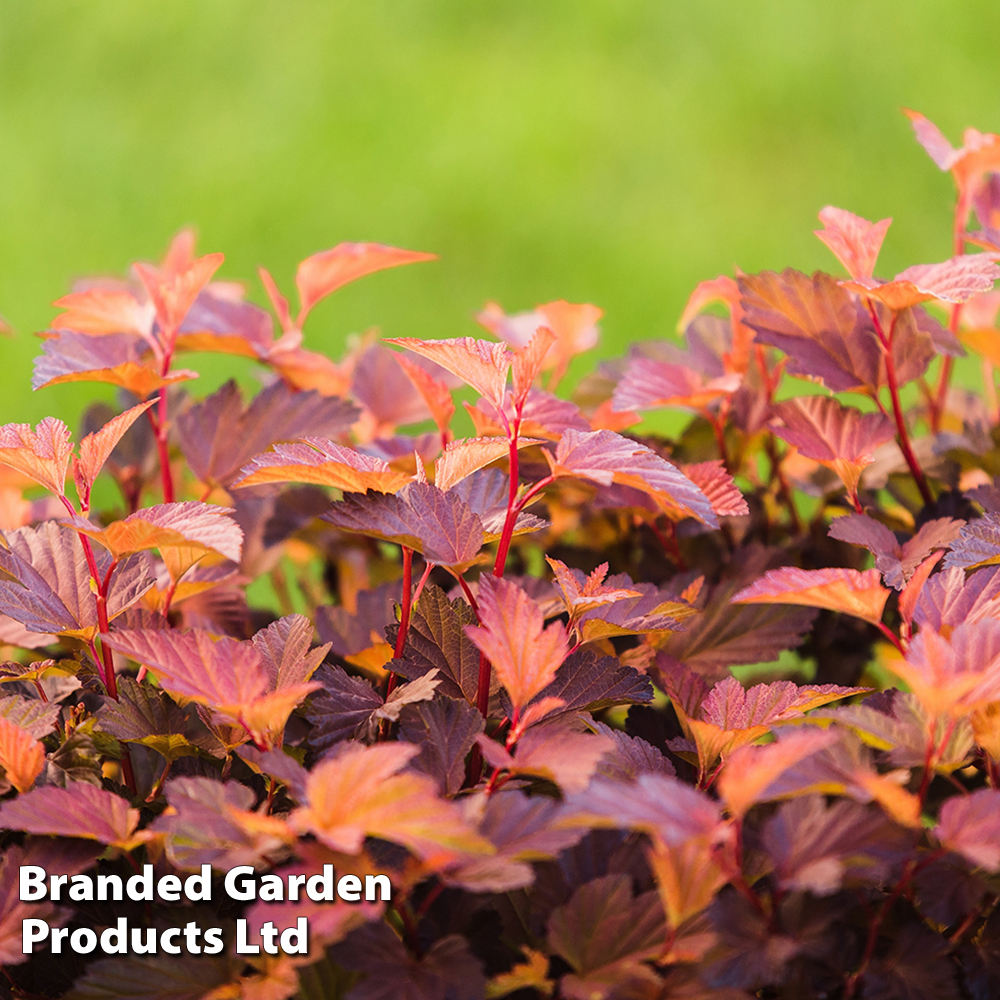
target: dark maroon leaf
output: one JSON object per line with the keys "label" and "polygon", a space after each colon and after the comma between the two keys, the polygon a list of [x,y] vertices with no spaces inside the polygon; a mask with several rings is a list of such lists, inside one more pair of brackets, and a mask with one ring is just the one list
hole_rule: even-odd
{"label": "dark maroon leaf", "polygon": [[100,959],[88,965],[85,973],[65,996],[66,1000],[169,1000],[197,1000],[218,987],[222,987],[238,973],[236,962],[225,954],[216,956],[159,954],[155,955],[130,955]]}
{"label": "dark maroon leaf", "polygon": [[187,715],[169,700],[161,690],[148,684],[141,684],[126,676],[118,678],[118,700],[107,699],[97,716],[99,730],[126,742],[135,742],[148,746],[169,760],[196,753],[196,748],[185,735],[188,725]]}
{"label": "dark maroon leaf", "polygon": [[369,590],[361,590],[357,596],[356,613],[352,614],[343,606],[326,606],[318,609],[316,621],[317,630],[322,641],[330,643],[332,652],[341,657],[352,656],[370,647],[376,642],[384,641],[385,627],[396,622],[394,606],[400,604],[402,591],[401,582],[394,581]]}
{"label": "dark maroon leaf", "polygon": [[228,486],[253,457],[267,450],[276,443],[294,441],[308,434],[334,438],[348,429],[357,420],[358,410],[345,401],[335,397],[325,397],[314,391],[295,392],[279,380],[260,391],[245,408],[242,395],[235,381],[230,380],[214,393],[185,411],[178,418],[179,440],[193,472],[204,482]]}
{"label": "dark maroon leaf", "polygon": [[612,728],[598,721],[594,726],[597,732],[613,740],[614,748],[598,766],[597,772],[599,776],[627,783],[634,781],[643,773],[657,773],[675,777],[675,771],[671,762],[655,747],[641,738],[632,736],[620,730]]}
{"label": "dark maroon leaf", "polygon": [[[441,682],[438,692],[448,697],[463,698],[471,704],[476,703],[480,654],[479,649],[465,633],[465,627],[476,623],[476,617],[471,607],[459,597],[452,603],[440,588],[430,586],[425,588],[413,612],[402,658],[390,662],[389,668],[411,681],[432,669],[438,669]],[[397,626],[392,625],[386,631],[391,643],[395,641]],[[494,675],[491,692],[496,690],[498,683]]]}
{"label": "dark maroon leaf", "polygon": [[956,981],[956,970],[948,954],[948,943],[943,937],[915,924],[907,924],[893,937],[886,953],[875,960],[864,976],[864,1000],[959,1000],[960,995]]}
{"label": "dark maroon leaf", "polygon": [[1000,515],[987,513],[983,517],[969,522],[962,529],[958,538],[951,544],[951,548],[945,557],[944,568],[976,569],[1000,563]]}
{"label": "dark maroon leaf", "polygon": [[320,668],[315,675],[315,680],[322,684],[322,688],[310,697],[305,714],[313,728],[309,736],[309,743],[317,752],[324,753],[337,743],[350,738],[368,721],[374,711],[382,706],[383,700],[368,681],[350,676],[338,666],[328,665]]}
{"label": "dark maroon leaf", "polygon": [[421,751],[410,766],[434,778],[443,794],[454,795],[460,790],[465,778],[465,759],[485,725],[482,715],[465,700],[441,697],[406,705],[399,716],[399,739],[419,745]]}

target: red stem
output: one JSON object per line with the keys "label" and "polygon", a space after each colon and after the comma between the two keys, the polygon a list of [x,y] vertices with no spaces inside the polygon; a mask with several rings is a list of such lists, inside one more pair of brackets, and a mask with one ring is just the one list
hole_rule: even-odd
{"label": "red stem", "polygon": [[925,505],[931,505],[934,499],[924,474],[912,450],[899,395],[899,387],[893,352],[893,337],[898,314],[894,313],[888,336],[884,332],[877,314],[871,300],[867,300],[868,308],[885,355],[887,384],[889,389],[897,431],[898,443],[920,493]]}
{"label": "red stem", "polygon": [[[394,652],[394,658],[399,659],[402,655],[404,648],[410,620],[412,593],[412,568],[413,550],[406,546],[401,546],[403,559],[403,579],[401,603],[401,617]],[[394,672],[390,672],[386,690],[386,699],[391,695],[398,682],[398,675]]]}
{"label": "red stem", "polygon": [[882,622],[877,622],[877,626],[883,634],[895,647],[904,656],[906,651],[899,638]]}
{"label": "red stem", "polygon": [[518,438],[521,419],[519,412],[515,418],[509,441],[509,457],[510,475],[507,513],[499,542],[493,573],[495,577],[502,578],[517,516],[517,498],[519,467],[519,459]]}
{"label": "red stem", "polygon": [[[931,429],[935,434],[939,432],[951,376],[953,369],[953,357],[944,356],[935,397],[931,402],[930,411]],[[966,219],[959,216],[962,212],[962,203],[960,199],[956,206],[955,216],[953,224],[953,255],[957,256],[963,253],[965,246],[964,232]],[[949,330],[953,335],[957,334],[962,303],[954,303],[949,318]]]}

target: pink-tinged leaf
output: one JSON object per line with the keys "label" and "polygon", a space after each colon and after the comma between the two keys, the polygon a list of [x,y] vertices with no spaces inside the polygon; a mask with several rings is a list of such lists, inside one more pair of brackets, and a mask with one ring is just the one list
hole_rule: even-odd
{"label": "pink-tinged leaf", "polygon": [[15,469],[58,496],[64,495],[66,474],[73,448],[70,431],[62,421],[48,416],[42,420],[33,431],[29,424],[7,424],[0,427],[0,463]]}
{"label": "pink-tinged leaf", "polygon": [[545,326],[540,326],[525,346],[515,350],[511,360],[512,392],[515,409],[522,408],[525,400],[542,368],[543,363],[550,348],[556,341],[556,337],[552,330]]}
{"label": "pink-tinged leaf", "polygon": [[3,770],[3,774],[0,778],[0,784],[4,783],[3,779],[23,794],[31,787],[45,764],[45,750],[42,744],[29,732],[0,714],[0,766]]}
{"label": "pink-tinged leaf", "polygon": [[[432,417],[424,398],[403,368],[399,359],[405,356],[376,342],[368,345],[353,361],[351,397],[364,408],[355,431],[363,440],[391,437],[398,426],[418,423]],[[423,363],[429,367],[436,367],[427,362]],[[433,377],[425,371],[428,378]]]}
{"label": "pink-tinged leaf", "polygon": [[498,407],[503,403],[507,375],[513,358],[505,345],[469,338],[436,341],[411,338],[388,338],[385,342],[403,347],[432,361],[451,372],[478,391]]}
{"label": "pink-tinged leaf", "polygon": [[796,448],[806,457],[820,462],[837,473],[852,496],[856,493],[862,470],[874,461],[874,449],[895,437],[895,429],[891,420],[882,413],[862,413],[857,409],[845,406],[834,398],[816,395],[796,398],[774,405],[774,413],[781,423],[771,425],[774,433]]}
{"label": "pink-tinged leaf", "polygon": [[652,773],[675,776],[675,771],[671,762],[654,746],[641,738],[630,736],[620,730],[614,729],[597,721],[594,725],[597,732],[609,737],[614,743],[613,751],[598,765],[597,774],[602,777],[625,783],[635,782],[641,774]]}
{"label": "pink-tinged leaf", "polygon": [[944,569],[960,568],[965,570],[982,568],[1000,563],[1000,514],[987,513],[982,517],[971,521],[964,525],[957,539],[951,543],[951,548],[945,558]]}
{"label": "pink-tinged leaf", "polygon": [[646,773],[641,775],[633,786],[597,779],[584,793],[568,796],[566,825],[581,823],[588,825],[639,830],[650,834],[668,846],[679,846],[689,840],[716,836],[723,831],[720,806],[699,790],[674,778],[663,775]]}
{"label": "pink-tinged leaf", "polygon": [[581,572],[572,570],[565,563],[546,556],[546,560],[553,571],[556,585],[560,591],[571,618],[580,613],[601,605],[614,603],[629,598],[641,596],[639,591],[630,589],[605,586],[603,582],[607,574],[608,562],[600,564],[590,575],[585,577]]}
{"label": "pink-tinged leaf", "polygon": [[118,333],[127,333],[146,338],[150,336],[155,315],[155,309],[151,302],[141,302],[132,291],[123,287],[108,287],[97,286],[71,293],[55,301],[53,306],[67,311],[55,316],[50,327],[55,330],[67,330],[90,335],[104,335]]}
{"label": "pink-tinged leaf", "polygon": [[928,627],[940,632],[965,622],[972,623],[985,619],[1000,617],[1000,573],[992,567],[974,572],[966,578],[965,571],[958,567],[944,570],[929,579],[917,598],[912,618],[921,628]]}
{"label": "pink-tinged leaf", "polygon": [[615,483],[636,488],[666,506],[675,507],[711,527],[718,527],[718,521],[705,494],[675,467],[647,447],[611,431],[582,432],[567,430],[557,446],[554,457],[545,452],[554,478],[569,477],[586,479],[605,486]]}
{"label": "pink-tinged leaf", "polygon": [[152,405],[154,401],[147,401],[136,406],[113,418],[98,431],[83,438],[79,445],[79,458],[73,462],[73,478],[83,509],[89,509],[90,494],[93,484],[111,453],[134,422]]}
{"label": "pink-tinged leaf", "polygon": [[408,547],[422,554],[428,562],[448,567],[461,574],[475,563],[484,541],[482,521],[459,496],[427,483],[411,482],[396,494],[347,494],[343,500],[334,503],[322,519],[343,530],[366,535]]}
{"label": "pink-tinged leaf", "polygon": [[842,285],[858,294],[879,300],[890,310],[898,312],[931,299],[953,303],[963,303],[977,294],[989,291],[1000,274],[1000,269],[989,254],[958,255],[944,262],[927,265],[916,265],[906,269],[889,282],[879,283],[873,280],[845,281]]}
{"label": "pink-tinged leaf", "polygon": [[579,731],[582,725],[575,719],[563,719],[531,728],[518,741],[514,755],[485,735],[480,735],[477,740],[485,759],[492,767],[504,770],[514,775],[525,775],[542,778],[558,785],[567,793],[579,793],[585,789],[603,757],[612,751],[614,744],[604,735]]}
{"label": "pink-tinged leaf", "polygon": [[8,846],[0,857],[0,965],[6,968],[29,961],[31,956],[23,953],[23,921],[30,918],[44,919],[51,928],[59,927],[71,918],[73,911],[67,908],[58,908],[48,901],[35,904],[20,902],[20,870],[22,866],[37,865],[49,871],[71,876],[82,872],[93,864],[99,852],[98,848],[79,840],[56,840],[49,838],[28,838],[24,846]]}
{"label": "pink-tinged leaf", "polygon": [[455,406],[450,387],[444,381],[434,377],[431,373],[404,355],[395,354],[396,361],[418,391],[440,432],[444,433],[450,423],[455,411]]}
{"label": "pink-tinged leaf", "polygon": [[242,301],[242,287],[238,299],[206,291],[199,295],[179,328],[175,342],[175,351],[217,352],[265,361],[275,345],[273,320],[266,311],[251,303]]}
{"label": "pink-tinged leaf", "polygon": [[128,801],[110,792],[84,782],[73,782],[67,789],[49,785],[36,789],[4,803],[0,809],[0,829],[21,830],[40,835],[82,838],[96,840],[104,844],[125,846],[131,842],[140,818],[139,810],[130,808]]}
{"label": "pink-tinged leaf", "polygon": [[271,679],[271,685],[275,690],[308,682],[331,648],[329,643],[312,649],[313,631],[312,622],[305,615],[293,614],[279,619],[255,634],[251,641]]}
{"label": "pink-tinged leaf", "polygon": [[887,218],[874,223],[847,211],[827,205],[819,214],[820,221],[824,224],[824,229],[815,234],[826,244],[853,278],[871,278],[885,234],[892,220]]}
{"label": "pink-tinged leaf", "polygon": [[134,264],[133,269],[145,288],[156,309],[157,321],[160,327],[160,336],[167,344],[171,343],[185,317],[197,298],[224,260],[224,254],[213,253],[194,260],[168,260],[163,269],[141,263]]}
{"label": "pink-tinged leaf", "polygon": [[950,170],[962,155],[965,150],[956,150],[936,126],[920,113],[909,109],[904,109],[904,113],[910,118],[917,139],[937,166],[943,171]]}
{"label": "pink-tinged leaf", "polygon": [[1000,791],[993,789],[980,789],[966,796],[955,796],[948,798],[942,807],[934,835],[944,847],[961,855],[972,864],[993,873],[1000,871]]}
{"label": "pink-tinged leaf", "polygon": [[507,316],[496,303],[488,303],[476,318],[483,327],[515,349],[525,347],[539,327],[547,327],[556,338],[545,354],[541,369],[553,372],[548,388],[552,391],[565,372],[572,358],[594,347],[599,339],[598,323],[604,311],[592,304],[576,304],[560,300],[539,306],[533,312]]}
{"label": "pink-tinged leaf", "polygon": [[739,282],[745,314],[743,322],[756,332],[758,342],[778,347],[788,355],[788,374],[821,380],[833,392],[858,390],[874,393],[884,382],[884,363],[870,317],[860,302],[830,276],[818,272],[812,277],[790,269],[781,273],[763,272],[757,275],[740,275]]}
{"label": "pink-tinged leaf", "polygon": [[170,807],[151,825],[154,831],[164,835],[167,855],[173,865],[182,870],[199,871],[202,864],[211,864],[216,870],[225,871],[239,865],[249,865],[257,869],[268,867],[285,853],[294,836],[282,820],[253,811],[255,796],[250,788],[235,782],[224,783],[206,777],[185,777],[174,779],[166,784],[166,796]]}
{"label": "pink-tinged leaf", "polygon": [[879,573],[875,570],[863,571],[833,567],[816,570],[804,570],[793,567],[782,567],[771,571],[755,583],[745,588],[733,597],[733,603],[780,603],[820,608],[849,614],[874,624],[879,625],[890,591],[880,585]]}
{"label": "pink-tinged leaf", "polygon": [[515,710],[519,711],[553,680],[569,649],[568,639],[563,625],[557,621],[545,628],[542,609],[527,593],[515,584],[502,579],[484,577],[480,579],[479,600],[480,626],[465,626],[465,632],[490,660],[501,682],[511,697]]}
{"label": "pink-tinged leaf", "polygon": [[797,730],[786,733],[782,739],[762,747],[746,746],[737,749],[728,759],[718,781],[719,793],[733,815],[742,816],[757,802],[769,798],[771,786],[788,770],[803,760],[834,745],[838,739],[838,734],[831,731]]}
{"label": "pink-tinged leaf", "polygon": [[277,443],[295,441],[307,433],[333,437],[346,431],[357,419],[360,411],[341,399],[324,397],[314,392],[295,392],[279,381],[267,386],[244,407],[242,395],[235,381],[229,381],[215,393],[184,411],[177,419],[181,447],[193,472],[205,483],[228,486],[247,462]]}
{"label": "pink-tinged leaf", "polygon": [[741,375],[730,373],[708,380],[697,372],[680,364],[674,364],[633,353],[628,362],[623,376],[616,387],[612,399],[612,406],[615,411],[637,411],[654,408],[679,407],[700,411],[710,407],[733,394],[741,385]]}
{"label": "pink-tinged leaf", "polygon": [[[529,387],[522,409],[520,431],[521,436],[557,441],[568,428],[587,431],[592,428],[575,403],[562,399],[536,387]],[[476,428],[476,432],[480,437],[494,435],[506,436],[505,426],[495,406],[483,397],[474,407],[463,403]],[[513,422],[515,414],[512,395],[509,391],[505,398],[504,413],[509,424]]]}
{"label": "pink-tinged leaf", "polygon": [[[435,465],[434,483],[442,490],[450,490],[457,484],[473,473],[498,460],[509,455],[510,446],[506,439],[494,437],[460,439],[449,443]],[[518,438],[518,449],[542,443],[531,438]]]}
{"label": "pink-tinged leaf", "polygon": [[[0,568],[13,579],[0,581],[0,610],[33,632],[57,633],[89,639],[97,633],[98,617],[88,562],[76,532],[48,520],[35,528],[24,528],[2,533],[7,547],[0,547]],[[110,572],[107,594],[107,612],[110,621],[115,619],[138,600],[153,585],[144,563],[138,558],[126,559],[113,568],[111,556],[99,550],[94,556],[101,579]]]}
{"label": "pink-tinged leaf", "polygon": [[67,521],[75,529],[98,541],[116,557],[157,548],[168,560],[167,549],[191,549],[188,559],[196,560],[209,552],[215,552],[232,561],[239,563],[244,532],[230,516],[234,509],[195,501],[185,501],[151,506],[139,510],[120,521],[113,522],[103,529],[84,518],[76,517]]}
{"label": "pink-tinged leaf", "polygon": [[901,618],[911,628],[918,601],[925,585],[936,566],[945,553],[940,549],[923,561],[917,568],[900,593],[898,606]]}
{"label": "pink-tinged leaf", "polygon": [[298,268],[295,279],[300,299],[301,309],[295,324],[299,329],[315,304],[341,287],[362,277],[378,271],[411,263],[435,260],[434,254],[411,251],[375,243],[342,243],[330,249],[316,253],[302,261]]}
{"label": "pink-tinged leaf", "polygon": [[292,710],[312,691],[320,686],[315,683],[300,683],[275,689],[270,673],[254,643],[237,641],[225,636],[216,640],[206,631],[195,629],[189,632],[165,630],[124,630],[102,637],[109,646],[152,670],[163,688],[173,695],[201,704],[244,727],[254,741],[267,747],[280,746],[284,726]]}
{"label": "pink-tinged leaf", "polygon": [[681,466],[681,470],[708,498],[714,512],[718,517],[727,516],[740,516],[749,514],[749,507],[732,476],[726,469],[722,460],[716,460]]}
{"label": "pink-tinged leaf", "polygon": [[888,659],[885,666],[902,678],[932,718],[944,714],[959,718],[976,708],[1000,700],[1000,619],[989,619],[976,622],[966,622],[955,627],[947,637],[924,626],[907,651],[905,659]]}
{"label": "pink-tinged leaf", "polygon": [[359,854],[366,836],[377,837],[404,845],[432,868],[446,864],[462,854],[488,854],[494,852],[493,846],[473,830],[453,803],[438,798],[434,782],[428,777],[410,772],[399,773],[419,752],[419,748],[411,745],[385,743],[370,747],[351,744],[335,757],[321,762],[314,767],[307,782],[307,803],[291,814],[290,823],[300,833],[312,833],[330,849],[350,854]]}
{"label": "pink-tinged leaf", "polygon": [[32,386],[35,390],[51,385],[82,381],[101,382],[119,386],[144,400],[165,386],[197,377],[197,373],[183,369],[172,370],[166,376],[162,375],[146,345],[136,337],[128,334],[109,334],[100,338],[66,331],[43,341],[43,354],[36,358]]}
{"label": "pink-tinged leaf", "polygon": [[[324,354],[285,344],[283,339],[277,342],[264,360],[292,388],[297,390],[314,391],[325,397],[344,397],[350,392],[350,374],[347,366],[338,366]],[[292,331],[288,336],[294,338],[302,336]]]}
{"label": "pink-tinged leaf", "polygon": [[927,556],[934,550],[947,548],[959,535],[966,522],[947,518],[937,519],[925,523],[913,537],[901,545],[890,530],[867,515],[854,514],[834,519],[829,530],[830,537],[866,547],[875,557],[875,566],[889,586],[900,591]]}
{"label": "pink-tinged leaf", "polygon": [[842,885],[879,885],[889,878],[891,870],[913,850],[913,836],[892,822],[882,811],[847,800],[839,800],[828,805],[820,795],[785,802],[765,825],[763,833],[764,848],[775,864],[775,875],[782,890],[807,891],[817,896],[827,896],[839,890]]}
{"label": "pink-tinged leaf", "polygon": [[294,327],[287,298],[280,292],[273,278],[266,268],[258,267],[258,274],[281,326],[282,331],[288,332]]}
{"label": "pink-tinged leaf", "polygon": [[[509,496],[509,477],[499,468],[478,470],[449,488],[449,492],[461,498],[482,519],[485,541],[495,541],[500,537],[506,519]],[[538,530],[548,526],[547,522],[523,510],[518,516],[513,530],[514,536]]]}
{"label": "pink-tinged leaf", "polygon": [[395,471],[383,460],[362,454],[352,449],[321,438],[306,437],[294,444],[275,444],[273,450],[256,456],[241,470],[240,477],[232,484],[238,488],[269,483],[300,482],[335,487],[347,492],[365,492],[370,489],[386,493],[398,491],[410,480],[410,476]]}
{"label": "pink-tinged leaf", "polygon": [[[0,698],[0,716],[26,731],[35,739],[40,739],[54,730],[60,717],[61,707],[58,703],[41,701],[34,698],[27,698],[21,695],[11,695]],[[40,661],[44,664],[52,665],[54,661]],[[5,664],[5,668],[10,666],[21,667],[17,664]],[[19,669],[15,675],[23,675]],[[29,668],[20,668],[27,673]],[[0,677],[7,673],[4,669]]]}
{"label": "pink-tinged leaf", "polygon": [[860,687],[844,687],[836,685],[799,685],[787,680],[755,685],[747,690],[734,676],[717,683],[701,703],[700,712],[702,719],[725,730],[739,730],[759,726],[770,726],[800,718],[804,713],[834,701],[866,692],[871,689]]}

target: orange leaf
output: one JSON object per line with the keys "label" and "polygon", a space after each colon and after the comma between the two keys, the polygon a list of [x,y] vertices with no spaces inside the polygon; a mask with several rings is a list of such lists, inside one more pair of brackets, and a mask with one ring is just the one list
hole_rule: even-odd
{"label": "orange leaf", "polygon": [[[509,454],[509,443],[506,438],[494,437],[478,437],[480,438],[462,439],[450,442],[435,464],[435,483],[441,490],[448,490],[474,472]],[[518,438],[518,449],[542,443],[538,440],[530,438]]]}
{"label": "orange leaf", "polygon": [[439,380],[404,355],[398,354],[395,356],[398,363],[417,389],[429,409],[438,428],[442,433],[446,430],[455,412],[454,401],[450,389],[443,381]]}
{"label": "orange leaf", "polygon": [[408,475],[393,471],[384,460],[362,454],[352,449],[321,438],[307,437],[295,443],[275,445],[273,450],[257,456],[242,470],[242,477],[232,485],[242,487],[270,483],[295,482],[310,483],[334,487],[347,492],[365,492],[370,489],[385,493],[396,492],[412,479]]}
{"label": "orange leaf", "polygon": [[55,301],[53,306],[67,310],[54,318],[51,324],[52,329],[69,330],[92,335],[119,333],[132,333],[145,338],[149,337],[155,313],[152,303],[141,303],[129,289],[94,287],[84,291],[71,293]]}
{"label": "orange leaf", "polygon": [[113,450],[138,417],[152,406],[155,400],[151,400],[136,406],[113,418],[98,431],[84,437],[79,446],[79,458],[73,462],[73,477],[83,510],[89,509],[90,494],[94,481]]}
{"label": "orange leaf", "polygon": [[383,743],[368,748],[352,742],[333,759],[321,761],[310,772],[306,788],[306,803],[291,814],[290,824],[301,833],[310,832],[331,849],[354,855],[361,851],[365,838],[369,836],[402,844],[433,868],[446,864],[462,853],[494,854],[493,845],[474,831],[454,804],[438,797],[435,782],[428,777],[411,772],[399,773],[419,751],[419,747],[400,743]]}
{"label": "orange leaf", "polygon": [[887,230],[892,220],[887,218],[875,223],[842,209],[828,206],[819,212],[819,217],[825,228],[814,234],[827,245],[853,278],[871,279],[877,258]]}
{"label": "orange leaf", "polygon": [[545,628],[542,607],[517,585],[505,580],[486,576],[480,578],[479,601],[480,626],[465,626],[466,633],[491,661],[517,712],[550,683],[570,650],[566,630],[560,622],[555,622]]}
{"label": "orange leaf", "polygon": [[220,253],[213,253],[192,261],[187,259],[187,255],[169,255],[163,269],[141,263],[133,264],[133,269],[145,288],[156,309],[157,320],[161,328],[160,336],[162,340],[172,341],[185,317],[199,295],[223,261],[225,256]]}
{"label": "orange leaf", "polygon": [[815,570],[804,570],[793,567],[782,567],[771,571],[753,584],[742,590],[732,599],[732,603],[757,604],[779,603],[821,608],[853,615],[876,625],[880,624],[885,604],[891,591],[881,585],[878,570],[863,571],[841,568],[827,568]]}
{"label": "orange leaf", "polygon": [[53,417],[46,417],[32,430],[29,424],[7,424],[0,427],[0,463],[12,467],[58,496],[63,496],[65,489],[65,478],[73,448],[69,429],[63,422]]}
{"label": "orange leaf", "polygon": [[30,788],[41,771],[45,761],[45,751],[43,745],[28,732],[6,718],[0,715],[0,766],[4,770],[7,780],[20,792],[25,792]]}
{"label": "orange leaf", "polygon": [[316,303],[339,288],[363,276],[385,269],[417,262],[436,260],[435,254],[410,251],[375,243],[341,243],[331,249],[314,254],[300,263],[295,279],[301,302],[301,309],[295,325],[300,328],[308,314]]}
{"label": "orange leaf", "polygon": [[515,352],[511,364],[512,383],[515,409],[519,409],[523,405],[535,379],[541,369],[547,353],[556,340],[555,334],[548,328],[543,326],[538,328],[527,344]]}
{"label": "orange leaf", "polygon": [[503,405],[507,375],[513,358],[505,345],[471,338],[459,338],[448,340],[424,340],[413,338],[389,338],[385,342],[403,347],[431,360],[454,374],[485,396],[499,408]]}

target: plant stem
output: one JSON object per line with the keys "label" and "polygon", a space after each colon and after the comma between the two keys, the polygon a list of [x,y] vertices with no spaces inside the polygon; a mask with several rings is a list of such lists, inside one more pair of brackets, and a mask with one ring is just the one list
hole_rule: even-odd
{"label": "plant stem", "polygon": [[878,622],[877,626],[883,634],[895,647],[900,653],[905,655],[906,651],[899,638],[882,622]]}
{"label": "plant stem", "polygon": [[867,300],[868,309],[884,351],[886,367],[886,375],[897,432],[898,443],[920,493],[925,505],[931,505],[934,499],[924,474],[912,450],[899,394],[899,387],[893,352],[894,331],[898,314],[894,313],[888,336],[885,333],[871,300]]}
{"label": "plant stem", "polygon": [[492,575],[499,578],[503,574],[516,520],[518,515],[517,498],[519,467],[519,458],[518,439],[521,420],[519,412],[515,417],[509,440],[509,458],[510,474],[507,513],[499,542]]}

